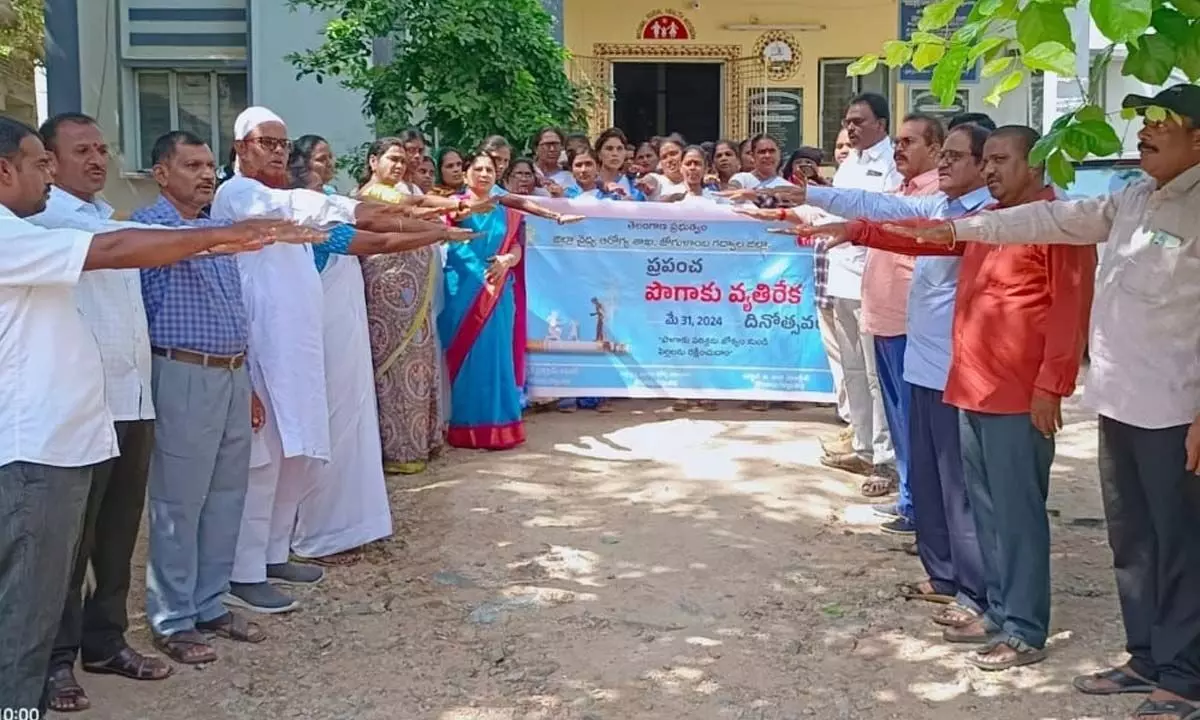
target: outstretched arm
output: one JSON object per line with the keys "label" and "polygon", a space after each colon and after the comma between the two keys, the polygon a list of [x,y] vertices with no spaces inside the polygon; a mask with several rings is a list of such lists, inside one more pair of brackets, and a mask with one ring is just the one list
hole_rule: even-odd
{"label": "outstretched arm", "polygon": [[928,196],[910,197],[855,189],[835,188],[813,186],[806,188],[807,203],[835,215],[847,218],[862,218],[872,220],[898,220],[914,218],[929,218],[939,216],[946,206],[945,195],[939,194]]}
{"label": "outstretched arm", "polygon": [[146,268],[171,264],[205,251],[238,252],[254,251],[274,242],[321,242],[325,233],[297,226],[287,221],[269,220],[253,220],[222,227],[161,230],[120,230],[94,235],[83,266],[84,270],[107,269]]}
{"label": "outstretched arm", "polygon": [[1074,201],[1042,201],[999,210],[985,212],[954,221],[954,233],[959,240],[999,244],[1059,244],[1082,245],[1099,244],[1107,239],[1120,202],[1126,191],[1122,190],[1114,195]]}
{"label": "outstretched arm", "polygon": [[502,205],[527,214],[546,219],[553,220],[559,224],[565,224],[583,219],[581,215],[567,215],[555,212],[544,207],[526,197],[511,194],[500,195],[496,199]]}

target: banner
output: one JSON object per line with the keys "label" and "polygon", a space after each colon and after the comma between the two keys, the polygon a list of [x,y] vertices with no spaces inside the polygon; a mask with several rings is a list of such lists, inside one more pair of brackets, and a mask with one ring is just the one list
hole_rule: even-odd
{"label": "banner", "polygon": [[793,238],[766,233],[769,225],[734,214],[729,206],[709,202],[653,203],[537,199],[539,203],[561,212],[587,215],[587,220],[566,226],[528,216],[525,255],[528,302],[528,389],[530,397],[601,397],[727,399],[834,402],[833,383],[818,328],[813,298],[813,256],[811,248],[799,248]]}

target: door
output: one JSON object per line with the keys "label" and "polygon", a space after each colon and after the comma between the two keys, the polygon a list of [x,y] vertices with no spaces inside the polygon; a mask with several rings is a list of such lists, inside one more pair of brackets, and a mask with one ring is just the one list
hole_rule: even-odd
{"label": "door", "polygon": [[624,131],[632,142],[639,143],[655,136],[679,133],[689,142],[696,143],[719,139],[721,115],[721,65],[713,62],[622,62],[613,63],[613,111],[615,125]]}

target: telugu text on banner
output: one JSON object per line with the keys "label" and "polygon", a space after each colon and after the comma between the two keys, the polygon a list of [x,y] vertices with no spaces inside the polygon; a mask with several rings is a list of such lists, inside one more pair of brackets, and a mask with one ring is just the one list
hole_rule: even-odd
{"label": "telugu text on banner", "polygon": [[797,246],[794,238],[766,233],[768,225],[734,214],[729,206],[698,198],[693,201],[660,204],[607,201],[539,201],[557,211],[587,215],[585,221],[565,226],[532,217],[526,220],[526,284],[528,296],[528,390],[531,397],[600,397],[725,399],[833,402],[833,383],[819,334],[813,295],[813,256],[811,248]]}

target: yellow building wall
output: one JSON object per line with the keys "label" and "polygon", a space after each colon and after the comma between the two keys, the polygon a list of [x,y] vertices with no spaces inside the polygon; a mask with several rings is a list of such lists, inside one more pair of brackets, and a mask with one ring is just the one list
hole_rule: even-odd
{"label": "yellow building wall", "polygon": [[[759,57],[759,38],[774,26],[788,24],[824,25],[822,30],[785,30],[793,39],[800,56],[794,74],[785,79],[765,82],[767,87],[803,87],[803,137],[806,144],[817,145],[819,135],[819,60],[854,58],[866,53],[879,52],[883,43],[896,37],[899,11],[896,0],[687,0],[657,3],[641,0],[565,0],[563,18],[564,44],[577,57],[595,57],[601,44],[638,45],[655,54],[653,60],[671,59],[657,53],[677,47],[683,60],[688,46],[737,45],[743,58]],[[683,17],[694,29],[694,39],[688,41],[640,40],[640,28],[647,17],[660,10],[673,12]],[[762,29],[730,30],[725,25],[762,25]],[[737,104],[737,99],[725,97],[726,108]],[[731,119],[725,116],[724,129],[728,131]],[[729,86],[727,71],[725,93]]]}

